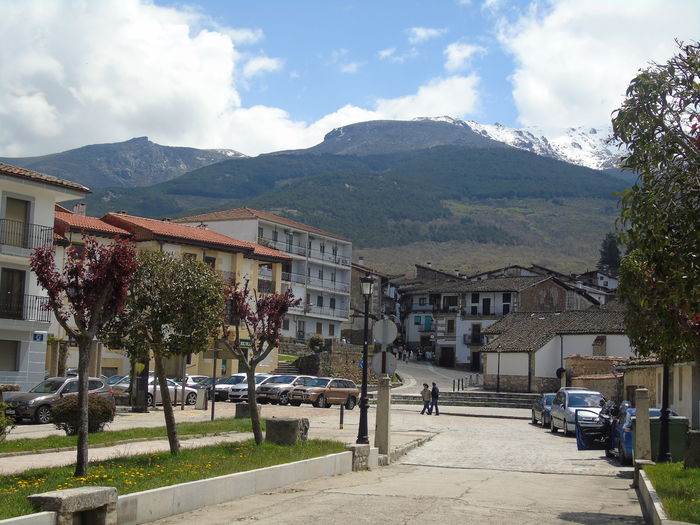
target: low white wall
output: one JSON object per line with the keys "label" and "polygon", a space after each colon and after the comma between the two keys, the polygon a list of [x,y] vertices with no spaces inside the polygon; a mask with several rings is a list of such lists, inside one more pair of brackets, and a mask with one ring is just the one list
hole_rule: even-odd
{"label": "low white wall", "polygon": [[0,525],[55,525],[56,519],[56,512],[39,512],[41,513],[36,513],[3,520],[0,520]]}
{"label": "low white wall", "polygon": [[190,511],[243,497],[252,494],[275,489],[298,482],[316,478],[344,474],[352,471],[352,452],[348,451],[312,459],[211,478],[120,496],[117,503],[118,523],[122,525],[135,525]]}

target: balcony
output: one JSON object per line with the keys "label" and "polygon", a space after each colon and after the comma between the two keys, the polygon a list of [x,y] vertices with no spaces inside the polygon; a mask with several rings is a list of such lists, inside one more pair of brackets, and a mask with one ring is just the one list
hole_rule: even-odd
{"label": "balcony", "polygon": [[312,259],[339,265],[346,266],[350,266],[351,262],[349,258],[340,254],[335,254],[331,253],[323,252],[319,250],[309,250],[309,258]]}
{"label": "balcony", "polygon": [[311,314],[322,315],[336,318],[340,318],[347,319],[349,314],[347,309],[334,308],[317,306],[309,305],[306,309],[307,312]]}
{"label": "balcony", "polygon": [[463,340],[464,344],[475,346],[481,346],[485,344],[484,340],[484,336],[480,334],[463,334]]}
{"label": "balcony", "polygon": [[340,282],[310,277],[309,279],[308,286],[313,288],[326,290],[332,292],[345,293],[345,294],[350,292],[350,287],[349,283]]}
{"label": "balcony", "polygon": [[276,241],[263,237],[258,237],[258,243],[265,246],[287,253],[301,256],[305,257],[307,252],[306,248],[302,246],[298,245],[294,245],[285,241]]}
{"label": "balcony", "polygon": [[271,280],[263,279],[258,279],[257,290],[260,293],[275,293],[275,282]]}
{"label": "balcony", "polygon": [[46,226],[8,219],[0,219],[0,245],[10,246],[25,249],[31,250],[44,245],[53,243],[53,227]]}
{"label": "balcony", "polygon": [[0,298],[0,318],[7,319],[12,319],[28,321],[49,322],[51,312],[47,309],[48,301],[47,297],[28,295],[15,295],[11,294],[4,297]]}

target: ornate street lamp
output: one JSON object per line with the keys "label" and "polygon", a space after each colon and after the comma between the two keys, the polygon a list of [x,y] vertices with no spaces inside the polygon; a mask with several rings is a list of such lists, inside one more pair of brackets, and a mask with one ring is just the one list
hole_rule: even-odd
{"label": "ornate street lamp", "polygon": [[368,426],[367,418],[368,414],[369,403],[367,391],[368,375],[368,348],[369,326],[369,309],[374,279],[368,272],[360,280],[362,293],[365,302],[364,307],[363,353],[362,380],[360,406],[360,418],[358,430],[357,444],[369,444]]}

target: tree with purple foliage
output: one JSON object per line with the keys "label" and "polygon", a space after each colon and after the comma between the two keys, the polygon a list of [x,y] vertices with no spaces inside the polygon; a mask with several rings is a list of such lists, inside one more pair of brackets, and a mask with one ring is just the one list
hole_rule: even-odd
{"label": "tree with purple foliage", "polygon": [[69,335],[77,341],[79,352],[78,364],[80,424],[78,436],[75,476],[80,477],[87,475],[88,463],[88,376],[89,352],[92,341],[96,338],[107,322],[123,309],[132,277],[138,265],[133,243],[117,237],[111,244],[101,244],[94,238],[84,234],[82,250],[74,245],[67,248],[65,265],[60,272],[56,265],[54,246],[45,245],[36,249],[30,259],[31,270],[36,274],[38,283],[48,292],[48,305],[59,323]]}
{"label": "tree with purple foliage", "polygon": [[[256,443],[261,445],[263,438],[260,421],[257,409],[255,374],[257,365],[264,360],[279,343],[283,321],[290,307],[295,307],[301,303],[301,299],[295,299],[291,289],[287,289],[284,293],[264,294],[259,295],[256,291],[250,291],[248,279],[242,285],[234,278],[225,285],[224,294],[226,302],[226,309],[222,320],[223,344],[238,360],[246,371],[251,422]],[[241,345],[241,328],[245,329],[251,341],[251,349],[249,354]]]}

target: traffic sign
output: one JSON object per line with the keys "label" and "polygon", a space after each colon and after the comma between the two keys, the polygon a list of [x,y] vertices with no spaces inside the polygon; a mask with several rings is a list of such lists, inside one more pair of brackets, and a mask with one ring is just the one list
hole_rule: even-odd
{"label": "traffic sign", "polygon": [[[372,369],[379,377],[385,374],[389,375],[393,375],[397,368],[397,358],[392,354],[388,352],[379,352],[373,356],[372,361]],[[385,358],[385,367],[382,371],[382,361],[384,356]]]}
{"label": "traffic sign", "polygon": [[386,319],[375,322],[372,333],[375,341],[382,345],[391,344],[395,339],[397,335],[396,323]]}

